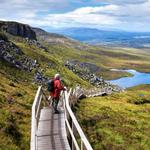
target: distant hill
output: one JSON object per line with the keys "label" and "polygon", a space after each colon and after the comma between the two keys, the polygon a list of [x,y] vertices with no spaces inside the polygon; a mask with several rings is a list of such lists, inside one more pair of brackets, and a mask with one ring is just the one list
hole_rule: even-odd
{"label": "distant hill", "polygon": [[106,45],[112,46],[110,45],[117,46],[134,47],[138,48],[145,47],[150,47],[150,33],[137,32],[133,32],[119,31],[110,31],[100,30],[92,28],[70,28],[66,29],[62,29],[56,30],[54,32],[65,35],[66,36],[70,37],[83,42],[95,45]]}
{"label": "distant hill", "polygon": [[87,47],[87,45],[81,43],[73,39],[67,37],[63,35],[56,33],[51,33],[47,32],[42,29],[38,28],[32,28],[33,30],[36,34],[37,39],[40,41],[48,42],[50,44],[63,44],[63,45],[72,47],[76,48],[80,48],[84,46],[85,47]]}

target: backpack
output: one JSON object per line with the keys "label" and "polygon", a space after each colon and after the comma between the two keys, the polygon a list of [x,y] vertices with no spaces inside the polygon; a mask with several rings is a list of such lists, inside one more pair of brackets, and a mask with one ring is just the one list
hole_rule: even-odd
{"label": "backpack", "polygon": [[49,80],[47,84],[47,90],[50,92],[54,92],[54,80]]}

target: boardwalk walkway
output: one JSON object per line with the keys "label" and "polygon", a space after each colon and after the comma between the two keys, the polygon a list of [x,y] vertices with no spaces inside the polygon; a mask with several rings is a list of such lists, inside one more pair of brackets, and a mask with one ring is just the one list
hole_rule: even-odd
{"label": "boardwalk walkway", "polygon": [[43,108],[41,111],[41,113],[40,117],[38,130],[37,135],[37,150],[70,150],[70,147],[67,138],[65,126],[64,111],[62,107],[59,114],[54,114],[50,108],[48,106],[47,108]]}
{"label": "boardwalk walkway", "polygon": [[71,109],[69,97],[70,97],[71,90],[68,92],[66,91],[61,94],[61,99],[58,106],[59,108],[59,114],[55,114],[53,113],[51,108],[46,104],[47,102],[47,98],[44,93],[42,89],[42,86],[40,86],[37,91],[32,107],[32,112],[31,133],[31,143],[30,150],[93,150],[89,142],[83,132],[74,114]]}

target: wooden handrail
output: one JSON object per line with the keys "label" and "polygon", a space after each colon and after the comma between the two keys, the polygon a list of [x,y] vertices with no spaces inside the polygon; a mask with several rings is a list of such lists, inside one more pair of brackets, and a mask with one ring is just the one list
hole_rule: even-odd
{"label": "wooden handrail", "polygon": [[[85,135],[83,132],[83,131],[80,126],[69,104],[69,98],[71,91],[71,89],[68,94],[67,91],[65,91],[64,96],[64,100],[65,106],[64,104],[65,110],[65,117],[66,127],[68,130],[70,134],[72,141],[72,149],[75,150],[73,149],[78,150],[93,150],[93,149],[90,144]],[[78,133],[80,137],[81,142],[80,146],[78,145],[77,140],[79,140],[75,138],[75,136],[74,127]],[[69,122],[69,118],[70,119],[72,120],[72,124],[70,126]],[[67,117],[69,116],[70,118]]]}
{"label": "wooden handrail", "polygon": [[[66,129],[68,130],[71,137],[72,143],[72,147],[71,145],[72,150],[93,150],[89,142],[83,132],[74,114],[71,109],[70,105],[69,104],[69,98],[71,91],[71,89],[67,94],[67,91],[63,92],[62,96],[63,96],[64,109],[65,113],[65,117]],[[32,107],[32,112],[31,129],[31,141],[30,150],[37,150],[37,133],[39,121],[41,111],[42,107],[42,103],[44,99],[47,101],[47,98],[42,89],[42,86],[39,86],[39,87],[36,94]],[[76,131],[77,131],[79,135],[81,143],[80,142],[80,146],[77,141],[79,140],[76,136],[75,130]],[[70,121],[71,119],[72,123],[70,125]]]}
{"label": "wooden handrail", "polygon": [[36,139],[37,141],[36,137],[37,139],[37,134],[39,119],[41,110],[42,106],[41,108],[42,102],[42,86],[39,86],[39,87],[36,94],[32,107],[32,112],[31,127],[31,137],[30,150],[36,150],[37,148],[37,142]]}
{"label": "wooden handrail", "polygon": [[30,149],[32,150],[36,150],[36,139],[37,125],[36,117],[37,109],[36,108],[38,104],[40,99],[40,95],[42,87],[41,86],[39,87],[34,100],[32,107],[32,111],[31,126],[31,144]]}

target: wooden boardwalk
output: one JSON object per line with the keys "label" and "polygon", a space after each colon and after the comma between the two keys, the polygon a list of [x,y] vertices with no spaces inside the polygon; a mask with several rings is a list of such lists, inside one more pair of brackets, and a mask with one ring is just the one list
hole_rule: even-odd
{"label": "wooden boardwalk", "polygon": [[62,107],[61,108],[59,111],[61,113],[57,114],[54,114],[52,111],[52,109],[48,107],[44,107],[41,111],[39,123],[37,135],[37,150],[71,150],[68,142],[66,133],[65,124],[64,111]]}
{"label": "wooden boardwalk", "polygon": [[[90,144],[83,132],[72,110],[70,106],[69,99],[71,92],[71,88],[68,93],[67,91],[61,93],[61,97],[58,106],[60,114],[55,114],[53,113],[51,108],[49,107],[44,107],[48,105],[47,100],[47,98],[44,93],[42,89],[42,86],[39,86],[32,106],[32,110],[31,129],[31,133],[30,150],[93,150],[93,149]],[[69,137],[69,143],[67,138],[67,137]]]}

